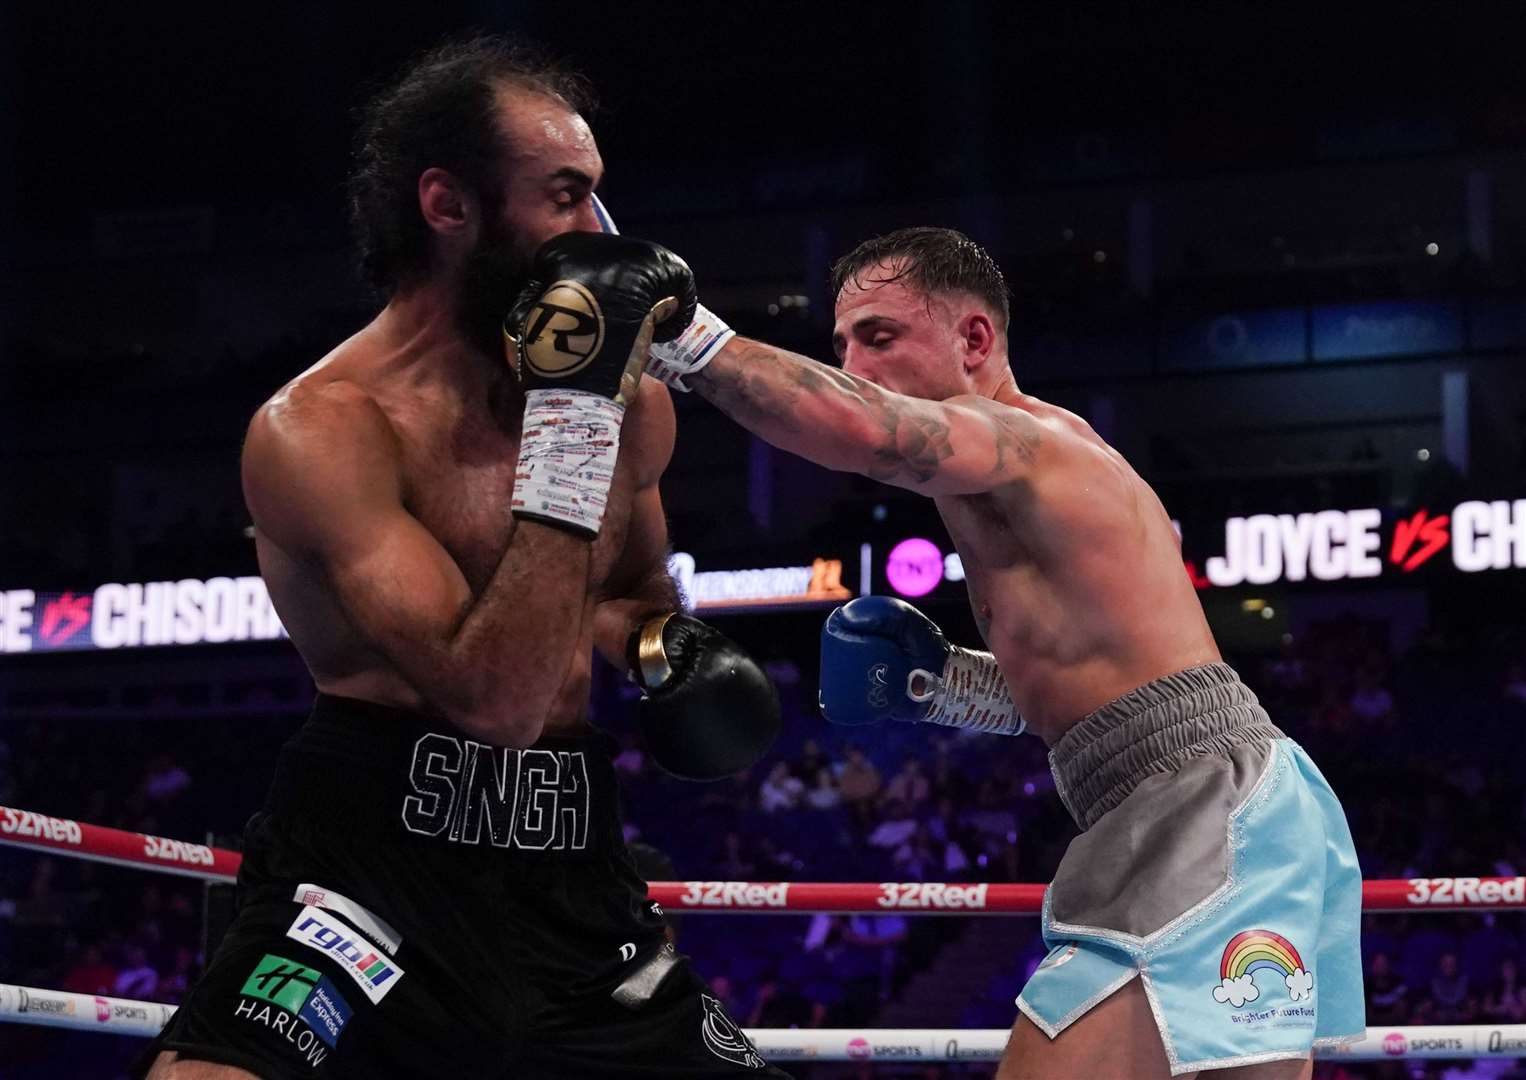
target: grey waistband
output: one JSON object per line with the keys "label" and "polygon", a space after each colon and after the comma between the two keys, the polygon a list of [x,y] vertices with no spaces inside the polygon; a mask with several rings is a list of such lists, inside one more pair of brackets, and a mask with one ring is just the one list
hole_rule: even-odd
{"label": "grey waistband", "polygon": [[1255,696],[1229,665],[1217,663],[1191,668],[1154,680],[1125,694],[1075,723],[1050,750],[1049,761],[1062,801],[1083,831],[1123,801],[1146,776],[1174,769],[1189,758],[1224,752],[1241,744],[1283,738],[1283,733],[1272,723]]}

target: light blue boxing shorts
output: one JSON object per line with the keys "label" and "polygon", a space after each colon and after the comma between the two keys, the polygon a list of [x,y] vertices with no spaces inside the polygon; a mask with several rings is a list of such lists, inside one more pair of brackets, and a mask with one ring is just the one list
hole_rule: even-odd
{"label": "light blue boxing shorts", "polygon": [[1215,663],[1166,676],[1130,692],[1077,723],[1055,745],[1049,758],[1061,797],[1083,831],[1069,846],[1045,898],[1041,924],[1048,953],[1016,1000],[1021,1011],[1051,1039],[1137,976],[1145,991],[1173,1074],[1307,1056],[1315,1046],[1355,1041],[1366,1033],[1359,938],[1362,882],[1350,832],[1340,803],[1305,751],[1281,732],[1229,666]]}

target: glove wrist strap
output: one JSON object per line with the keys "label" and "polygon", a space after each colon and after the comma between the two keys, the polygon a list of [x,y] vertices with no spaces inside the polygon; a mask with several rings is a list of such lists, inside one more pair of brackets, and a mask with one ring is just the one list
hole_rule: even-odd
{"label": "glove wrist strap", "polygon": [[652,345],[646,372],[671,387],[686,392],[691,388],[683,380],[705,367],[719,350],[735,335],[735,331],[716,315],[701,304],[697,306],[693,320],[685,331],[674,341]]}
{"label": "glove wrist strap", "polygon": [[662,616],[650,619],[639,628],[634,643],[632,671],[640,685],[647,690],[656,690],[666,685],[673,675],[673,670],[667,657],[664,642],[664,631],[676,612],[670,612]]}
{"label": "glove wrist strap", "polygon": [[953,646],[932,696],[931,706],[923,722],[996,734],[1018,735],[1026,728],[1026,721],[1019,716],[1002,673],[993,655]]}
{"label": "glove wrist strap", "polygon": [[558,524],[592,536],[598,532],[605,510],[616,464],[623,407],[618,403],[594,392],[558,388],[528,390],[511,506],[513,514]]}

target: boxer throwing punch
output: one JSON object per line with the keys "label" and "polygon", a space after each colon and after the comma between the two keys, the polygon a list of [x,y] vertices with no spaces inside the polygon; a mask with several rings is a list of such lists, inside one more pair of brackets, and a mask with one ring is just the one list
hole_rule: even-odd
{"label": "boxer throwing punch", "polygon": [[[760,668],[714,630],[681,614],[665,568],[666,530],[657,485],[674,443],[669,391],[640,372],[651,341],[678,333],[694,308],[692,277],[680,259],[640,242],[611,238],[617,257],[591,269],[578,259],[579,241],[601,227],[592,193],[603,164],[581,113],[582,83],[497,40],[476,38],[427,53],[367,110],[351,192],[364,263],[389,300],[372,322],[278,392],[251,421],[242,470],[262,571],[276,606],[320,691],[311,716],[283,750],[267,804],[247,827],[235,919],[206,973],[138,1066],[155,1080],[237,1077],[716,1077],[772,1071],[672,946],[623,841],[611,755],[586,718],[593,649],[630,670],[646,692],[641,715],[654,758],[678,775],[711,779],[746,768],[774,739],[779,705]],[[512,307],[515,350],[506,364],[500,327]],[[535,260],[534,253],[555,236],[562,254]]]}
{"label": "boxer throwing punch", "polygon": [[999,269],[981,248],[955,231],[919,227],[867,241],[836,265],[834,345],[841,371],[739,336],[703,308],[681,339],[654,346],[649,371],[674,387],[696,391],[760,437],[827,467],[856,472],[933,497],[964,563],[973,609],[989,652],[956,648],[914,607],[886,598],[858,599],[832,613],[822,632],[822,706],[834,722],[929,721],[1011,734],[1026,727],[1046,742],[1059,793],[1080,828],[1048,892],[1042,928],[1051,951],[1023,991],[1001,1077],[1150,1077],[1211,1072],[1258,1078],[1308,1076],[1313,1045],[1356,1038],[1364,1031],[1358,938],[1360,876],[1342,808],[1315,766],[1274,724],[1221,656],[1182,565],[1178,540],[1157,495],[1081,418],[1019,391],[1008,360],[1008,295]]}

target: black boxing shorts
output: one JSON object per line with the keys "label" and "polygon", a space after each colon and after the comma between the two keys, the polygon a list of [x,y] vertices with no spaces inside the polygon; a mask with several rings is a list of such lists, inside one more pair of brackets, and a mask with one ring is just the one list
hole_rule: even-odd
{"label": "black boxing shorts", "polygon": [[349,699],[320,695],[308,720],[283,749],[266,806],[247,825],[235,916],[207,971],[136,1066],[140,1077],[161,1051],[242,1068],[263,1078],[511,1077],[515,1078],[776,1076],[670,943],[624,842],[607,736],[549,737],[522,751],[482,744],[412,714]]}

